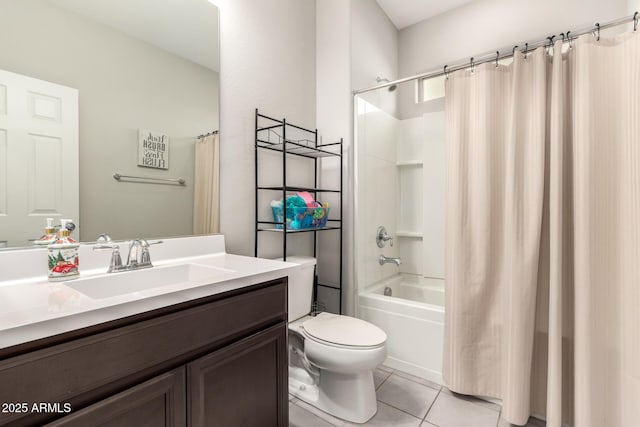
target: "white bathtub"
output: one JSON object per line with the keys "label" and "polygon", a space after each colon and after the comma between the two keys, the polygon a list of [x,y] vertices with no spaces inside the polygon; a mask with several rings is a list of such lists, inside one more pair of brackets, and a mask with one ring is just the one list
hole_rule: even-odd
{"label": "white bathtub", "polygon": [[[400,274],[369,287],[359,294],[359,317],[376,325],[387,333],[388,356],[385,365],[442,384],[442,360],[444,325],[444,280],[405,274]],[[384,296],[385,287],[391,290],[391,296]]]}

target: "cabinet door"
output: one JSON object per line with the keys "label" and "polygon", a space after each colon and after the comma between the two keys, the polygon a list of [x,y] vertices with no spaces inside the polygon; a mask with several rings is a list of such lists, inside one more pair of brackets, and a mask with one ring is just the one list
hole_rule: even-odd
{"label": "cabinet door", "polygon": [[185,379],[185,367],[175,370],[159,376],[78,411],[47,425],[51,427],[84,427],[88,426],[137,427],[182,427],[186,426]]}
{"label": "cabinet door", "polygon": [[275,326],[205,356],[187,365],[188,389],[188,425],[192,427],[271,427],[288,427],[288,394],[287,327],[285,321]]}

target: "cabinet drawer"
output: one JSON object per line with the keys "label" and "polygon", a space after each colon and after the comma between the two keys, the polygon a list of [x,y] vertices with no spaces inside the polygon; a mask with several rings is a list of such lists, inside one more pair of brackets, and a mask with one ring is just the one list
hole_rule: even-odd
{"label": "cabinet drawer", "polygon": [[[280,279],[265,287],[141,322],[0,361],[0,402],[26,402],[30,406],[35,402],[50,402],[71,403],[73,408],[80,408],[192,360],[240,338],[286,319],[286,279]],[[59,418],[62,414],[0,414],[0,425],[6,425],[17,420],[16,425],[41,425],[45,422]]]}

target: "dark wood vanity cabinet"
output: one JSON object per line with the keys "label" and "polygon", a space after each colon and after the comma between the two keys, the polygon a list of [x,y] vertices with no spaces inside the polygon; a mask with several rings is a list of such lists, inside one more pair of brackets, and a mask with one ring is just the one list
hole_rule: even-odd
{"label": "dark wood vanity cabinet", "polygon": [[26,406],[13,406],[0,413],[0,426],[37,426],[46,425],[62,427],[89,426],[191,426],[195,427],[226,426],[288,426],[287,369],[286,278],[188,302],[48,339],[43,343],[31,343],[26,347],[0,350],[0,402]]}
{"label": "dark wood vanity cabinet", "polygon": [[[277,326],[203,357],[187,365],[188,391],[190,398],[188,402],[188,424],[193,427],[234,426],[257,427],[288,425],[287,374],[283,378],[277,362],[286,359],[287,355],[286,349],[287,329]],[[284,405],[282,405],[280,387],[284,389]],[[278,420],[287,421],[282,425]]]}
{"label": "dark wood vanity cabinet", "polygon": [[184,368],[179,368],[154,378],[57,420],[47,425],[49,427],[72,427],[103,426],[115,427],[124,426],[155,427],[184,427],[186,423],[186,381]]}

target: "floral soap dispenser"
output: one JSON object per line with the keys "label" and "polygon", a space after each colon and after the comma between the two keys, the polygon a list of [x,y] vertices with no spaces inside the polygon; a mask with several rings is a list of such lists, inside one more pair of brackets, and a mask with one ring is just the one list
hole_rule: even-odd
{"label": "floral soap dispenser", "polygon": [[56,240],[52,243],[48,245],[48,279],[51,281],[57,281],[73,279],[79,276],[79,265],[78,252],[79,244],[70,237],[70,228],[72,231],[75,227],[70,219],[62,219],[60,228]]}

